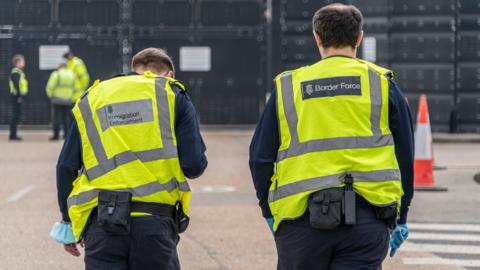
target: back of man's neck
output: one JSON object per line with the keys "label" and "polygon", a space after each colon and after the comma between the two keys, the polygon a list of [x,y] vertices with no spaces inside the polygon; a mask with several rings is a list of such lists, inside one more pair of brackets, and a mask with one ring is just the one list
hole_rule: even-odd
{"label": "back of man's neck", "polygon": [[321,55],[322,59],[334,56],[342,56],[346,57],[355,58],[356,56],[356,50],[353,49],[349,47],[345,47],[347,48],[333,48],[325,49],[321,51]]}

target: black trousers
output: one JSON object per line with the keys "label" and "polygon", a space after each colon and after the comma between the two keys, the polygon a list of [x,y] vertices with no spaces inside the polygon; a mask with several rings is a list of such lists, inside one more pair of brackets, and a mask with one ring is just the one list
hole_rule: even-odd
{"label": "black trousers", "polygon": [[55,138],[59,138],[61,128],[63,130],[63,134],[65,138],[66,137],[68,133],[71,122],[72,115],[71,109],[73,108],[69,105],[62,105],[54,104],[52,105],[53,109],[53,137]]}
{"label": "black trousers", "polygon": [[278,270],[380,270],[382,262],[387,255],[389,238],[388,230],[385,221],[376,219],[374,207],[357,207],[357,224],[352,226],[342,225],[334,230],[320,230],[312,228],[309,223],[309,214],[308,212],[300,218],[296,220],[282,222],[276,233],[275,238],[278,255]]}
{"label": "black trousers", "polygon": [[10,100],[11,105],[11,109],[10,128],[10,133],[9,138],[13,138],[17,137],[17,129],[19,122],[20,124],[22,109],[22,102],[20,102],[18,97],[14,96],[10,96],[11,102]]}
{"label": "black trousers", "polygon": [[180,268],[176,247],[179,238],[176,225],[172,218],[157,216],[149,216],[145,217],[133,217],[131,221],[130,233],[125,235],[119,234],[110,234],[105,232],[97,223],[95,218],[87,229],[84,239],[85,243],[85,260],[86,270],[176,270]]}

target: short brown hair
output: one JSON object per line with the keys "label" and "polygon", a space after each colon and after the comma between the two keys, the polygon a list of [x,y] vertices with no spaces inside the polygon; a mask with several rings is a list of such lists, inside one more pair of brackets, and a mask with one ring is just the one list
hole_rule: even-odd
{"label": "short brown hair", "polygon": [[16,66],[18,62],[22,59],[24,59],[24,56],[21,54],[17,54],[13,56],[12,59],[12,65],[15,66]]}
{"label": "short brown hair", "polygon": [[313,18],[313,30],[319,35],[322,42],[322,47],[327,48],[332,47],[337,48],[350,46],[350,47],[355,48],[357,40],[363,26],[363,17],[359,9],[352,5],[347,5],[335,3],[323,7],[316,12]]}
{"label": "short brown hair", "polygon": [[133,57],[132,62],[132,69],[134,70],[138,67],[142,66],[153,69],[155,71],[175,71],[174,66],[172,59],[168,55],[165,50],[158,48],[148,48],[139,52]]}

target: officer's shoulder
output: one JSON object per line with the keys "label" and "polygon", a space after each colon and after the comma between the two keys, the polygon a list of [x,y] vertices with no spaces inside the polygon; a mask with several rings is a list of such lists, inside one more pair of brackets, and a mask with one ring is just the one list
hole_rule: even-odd
{"label": "officer's shoulder", "polygon": [[120,77],[124,77],[128,75],[124,73],[120,73],[118,74],[117,74],[109,78],[110,79],[119,78]]}
{"label": "officer's shoulder", "polygon": [[184,83],[178,80],[171,78],[169,78],[168,81],[169,85],[173,91],[177,94],[178,93],[185,93],[186,91],[186,87]]}
{"label": "officer's shoulder", "polygon": [[97,88],[101,85],[105,83],[107,81],[101,81],[98,79],[96,80],[95,80],[93,84],[85,91],[79,99],[79,101],[83,100],[88,94]]}
{"label": "officer's shoulder", "polygon": [[288,70],[287,70],[280,73],[276,76],[275,75],[275,80],[281,79],[281,78],[292,74],[295,73],[299,72],[309,67],[310,66],[304,66],[296,69]]}
{"label": "officer's shoulder", "polygon": [[104,85],[104,84],[115,83],[120,81],[124,82],[123,81],[131,79],[133,82],[133,80],[137,80],[138,78],[143,77],[143,76],[136,74],[131,74],[119,73],[105,80],[100,83]]}
{"label": "officer's shoulder", "polygon": [[384,76],[388,79],[393,80],[394,76],[394,72],[391,70],[380,66],[374,63],[364,60],[360,60],[361,62],[366,64],[371,68],[377,72],[379,74]]}

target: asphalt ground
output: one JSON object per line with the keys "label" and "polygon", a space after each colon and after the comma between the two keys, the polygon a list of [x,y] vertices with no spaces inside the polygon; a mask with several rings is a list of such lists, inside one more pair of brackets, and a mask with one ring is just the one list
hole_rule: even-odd
{"label": "asphalt ground", "polygon": [[[248,168],[248,147],[252,134],[250,130],[215,129],[202,132],[208,148],[209,167],[203,176],[190,182],[193,192],[190,229],[180,237],[179,250],[182,269],[206,270],[211,269],[276,269],[275,244],[258,208]],[[60,217],[56,200],[55,165],[62,142],[48,142],[49,133],[41,131],[21,132],[24,137],[24,142],[8,142],[6,133],[2,131],[0,135],[0,214],[0,269],[83,269],[83,259],[69,256],[59,244],[54,243],[48,236],[51,227]],[[416,192],[409,219],[412,230],[411,238],[395,257],[385,259],[384,269],[390,270],[417,269],[421,270],[438,269],[461,269],[465,267],[480,270],[480,186],[473,181],[473,175],[480,171],[480,144],[436,144],[434,148],[436,163],[448,169],[435,172],[437,184],[448,188],[448,192]]]}

